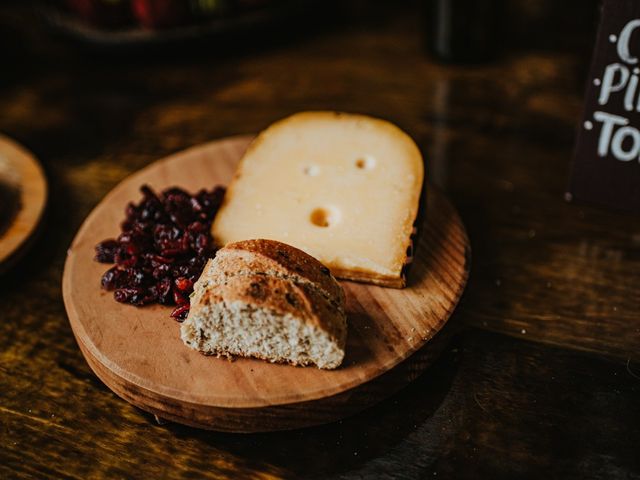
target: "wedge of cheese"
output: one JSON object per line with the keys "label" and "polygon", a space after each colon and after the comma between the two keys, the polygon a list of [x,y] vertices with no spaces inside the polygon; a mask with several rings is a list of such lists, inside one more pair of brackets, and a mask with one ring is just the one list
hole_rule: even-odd
{"label": "wedge of cheese", "polygon": [[336,277],[394,287],[402,287],[406,284],[403,274],[419,204],[423,181],[423,159],[417,146],[409,136],[391,123],[365,116],[333,112],[305,112],[293,115],[270,126],[253,141],[241,161],[212,227],[213,240],[220,246],[232,242],[256,238],[277,240],[299,248],[320,260]]}

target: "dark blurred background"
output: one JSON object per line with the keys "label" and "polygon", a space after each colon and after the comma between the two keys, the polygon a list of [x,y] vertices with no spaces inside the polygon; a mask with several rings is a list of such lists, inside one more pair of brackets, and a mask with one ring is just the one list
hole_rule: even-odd
{"label": "dark blurred background", "polygon": [[[233,134],[257,132],[279,118],[304,109],[332,109],[365,113],[393,120],[415,138],[425,155],[430,181],[449,191],[463,214],[466,200],[472,217],[465,220],[471,229],[482,210],[466,196],[472,177],[510,178],[509,164],[544,161],[536,149],[555,148],[555,172],[546,182],[556,199],[563,194],[599,13],[595,0],[429,0],[396,2],[391,0],[303,1],[268,0],[236,2],[157,0],[137,1],[73,0],[68,2],[4,1],[0,6],[0,45],[5,63],[0,76],[0,130],[33,150],[48,172],[53,201],[49,207],[62,234],[53,237],[54,246],[63,252],[84,215],[95,202],[127,174],[159,158],[192,145]],[[110,16],[88,4],[127,5],[126,14]],[[207,14],[175,14],[174,4],[213,8]],[[487,155],[493,158],[497,171],[477,171]],[[73,221],[65,214],[72,205],[79,210]],[[167,8],[134,10],[133,4]]]}
{"label": "dark blurred background", "polygon": [[[567,68],[561,80],[574,92],[582,94],[598,19],[598,2],[591,0],[569,0],[561,4],[552,0],[502,0],[342,1],[226,0],[146,0],[142,1],[62,0],[58,1],[4,1],[0,7],[0,45],[4,61],[0,83],[0,130],[30,145],[45,161],[63,154],[67,143],[74,142],[73,155],[90,156],[125,135],[144,133],[144,122],[136,125],[136,117],[156,103],[183,102],[226,109],[244,106],[243,115],[217,126],[215,115],[201,118],[165,119],[174,129],[191,131],[168,149],[179,148],[226,133],[252,131],[265,126],[278,115],[305,108],[343,108],[394,117],[393,110],[380,97],[367,106],[357,99],[357,91],[376,90],[375,68],[394,68],[399,76],[410,77],[413,89],[422,89],[440,107],[447,92],[464,96],[467,89],[456,89],[463,78],[478,78],[475,88],[495,89],[496,85],[483,85],[482,75],[496,69],[503,88],[553,74],[545,69]],[[268,62],[278,72],[261,71],[260,64],[288,49],[310,49],[310,56],[302,55],[299,61],[283,56],[281,63]],[[534,71],[518,67],[524,55],[541,57]],[[450,118],[451,112],[441,114],[428,107],[429,121],[469,121]],[[567,56],[566,66],[544,61],[547,52]],[[252,121],[270,101],[278,102],[268,116]],[[231,92],[224,87],[238,81],[239,76],[245,77],[246,91],[237,85]],[[438,70],[443,64],[459,65],[456,70]],[[302,78],[316,68],[319,75]],[[335,49],[342,35],[345,47]],[[436,81],[439,75],[449,78],[445,83]],[[323,45],[323,35],[335,34]],[[311,82],[325,74],[326,81]]]}

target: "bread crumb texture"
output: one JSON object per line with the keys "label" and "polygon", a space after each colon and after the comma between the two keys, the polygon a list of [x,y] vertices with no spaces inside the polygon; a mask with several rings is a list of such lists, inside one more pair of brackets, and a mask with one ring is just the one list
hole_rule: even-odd
{"label": "bread crumb texture", "polygon": [[195,286],[189,316],[181,326],[181,337],[186,345],[205,354],[220,356],[238,356],[258,358],[276,363],[287,363],[300,366],[313,365],[325,369],[336,369],[344,359],[347,330],[343,290],[327,268],[311,256],[291,246],[273,240],[251,240],[232,244],[220,250],[214,259],[210,260]]}

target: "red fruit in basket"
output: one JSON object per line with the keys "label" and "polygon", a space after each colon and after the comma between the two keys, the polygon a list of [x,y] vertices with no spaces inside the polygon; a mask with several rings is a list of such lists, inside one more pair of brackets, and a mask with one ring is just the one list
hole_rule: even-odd
{"label": "red fruit in basket", "polygon": [[191,15],[196,19],[205,18],[216,15],[222,14],[230,8],[232,2],[228,0],[192,0],[189,2]]}
{"label": "red fruit in basket", "polygon": [[66,4],[69,9],[88,22],[100,26],[111,27],[122,26],[130,22],[131,18],[129,0],[66,0]]}
{"label": "red fruit in basket", "polygon": [[134,15],[141,25],[148,28],[159,28],[177,25],[184,22],[188,13],[188,2],[181,0],[131,0]]}

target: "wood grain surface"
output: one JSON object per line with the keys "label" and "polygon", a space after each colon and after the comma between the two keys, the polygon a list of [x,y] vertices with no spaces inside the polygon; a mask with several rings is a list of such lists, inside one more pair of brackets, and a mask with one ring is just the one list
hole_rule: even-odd
{"label": "wood grain surface", "polygon": [[43,171],[40,165],[33,155],[23,147],[4,135],[0,135],[0,155],[16,173],[19,180],[16,186],[19,190],[15,212],[12,211],[8,225],[0,225],[0,271],[8,267],[24,249],[25,245],[34,234],[41,220],[45,208],[47,197],[47,182]]}
{"label": "wood grain surface", "polygon": [[[27,254],[0,278],[0,478],[15,479],[239,479],[513,479],[640,479],[638,408],[640,401],[640,223],[637,216],[563,200],[597,24],[599,0],[510,0],[500,56],[494,63],[470,66],[438,64],[426,54],[423,42],[428,22],[418,2],[343,0],[351,15],[282,30],[247,43],[213,42],[183,50],[106,56],[87,53],[50,35],[35,22],[24,0],[0,1],[0,35],[5,68],[0,76],[0,130],[32,150],[45,169],[51,192],[42,233]],[[153,416],[121,400],[96,377],[79,350],[67,318],[60,289],[66,250],[89,213],[121,180],[162,157],[217,138],[256,131],[295,111],[326,108],[360,112],[392,120],[415,138],[425,157],[429,179],[443,189],[463,219],[473,249],[473,264],[465,294],[442,333],[453,327],[452,340],[431,367],[387,400],[344,420],[295,431],[236,435],[156,422]]]}
{"label": "wood grain surface", "polygon": [[[87,360],[99,377],[118,394],[139,407],[178,422],[217,430],[258,431],[305,426],[336,419],[376,401],[373,395],[359,405],[349,405],[362,397],[351,395],[350,391],[391,370],[427,343],[445,324],[462,294],[470,266],[470,252],[465,231],[455,210],[436,188],[427,187],[425,220],[405,289],[392,289],[344,281],[349,332],[343,365],[334,371],[278,365],[252,359],[239,358],[233,361],[206,356],[186,347],[179,338],[179,324],[168,316],[170,308],[157,305],[139,308],[115,302],[110,293],[99,288],[99,280],[107,266],[93,261],[95,243],[117,236],[126,205],[140,197],[139,187],[145,183],[158,190],[177,185],[190,191],[228,184],[252,137],[241,136],[197,146],[154,163],[123,181],[94,209],[80,229],[68,252],[63,279],[63,296],[73,331]],[[404,375],[398,375],[393,392],[407,379]],[[389,374],[386,384],[394,384]]]}

